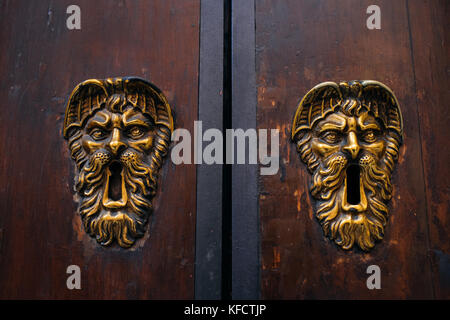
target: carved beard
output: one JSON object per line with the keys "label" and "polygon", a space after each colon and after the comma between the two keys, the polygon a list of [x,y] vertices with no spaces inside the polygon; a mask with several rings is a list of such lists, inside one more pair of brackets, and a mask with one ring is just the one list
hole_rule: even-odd
{"label": "carved beard", "polygon": [[318,201],[316,215],[322,226],[324,233],[344,249],[350,249],[356,241],[361,249],[367,251],[373,247],[376,240],[382,240],[384,233],[384,227],[387,221],[388,209],[386,203],[391,198],[392,188],[387,170],[378,165],[372,154],[365,152],[357,163],[360,168],[360,179],[367,202],[367,209],[363,212],[345,212],[342,208],[342,199],[345,195],[347,170],[349,163],[344,154],[335,154],[326,159],[313,174],[313,182],[311,188],[311,193]]}
{"label": "carved beard", "polygon": [[81,169],[77,179],[76,188],[81,197],[79,210],[86,232],[90,235],[95,237],[97,241],[103,245],[110,245],[115,239],[121,247],[129,247],[134,243],[135,239],[143,236],[145,232],[145,226],[152,208],[151,200],[156,191],[156,182],[152,175],[151,167],[142,161],[143,156],[138,152],[130,148],[123,152],[118,161],[121,166],[121,174],[122,194],[122,200],[126,196],[126,204],[124,208],[110,210],[103,205],[103,199],[112,187],[110,182],[111,176],[112,156],[107,150],[103,149],[96,151]]}

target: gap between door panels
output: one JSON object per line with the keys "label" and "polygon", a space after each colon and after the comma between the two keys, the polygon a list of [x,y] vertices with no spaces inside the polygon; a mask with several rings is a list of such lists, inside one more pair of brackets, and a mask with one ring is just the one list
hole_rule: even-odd
{"label": "gap between door panels", "polygon": [[[257,193],[258,165],[211,165],[199,164],[197,168],[196,254],[195,261],[195,299],[258,299],[260,295],[259,290],[259,225]],[[233,0],[215,1],[201,0],[200,27],[199,100],[199,111],[198,118],[202,123],[203,131],[209,128],[217,128],[224,133],[226,129],[235,128],[256,128],[256,111],[254,1],[250,0]],[[226,160],[226,147],[224,143],[223,155]]]}

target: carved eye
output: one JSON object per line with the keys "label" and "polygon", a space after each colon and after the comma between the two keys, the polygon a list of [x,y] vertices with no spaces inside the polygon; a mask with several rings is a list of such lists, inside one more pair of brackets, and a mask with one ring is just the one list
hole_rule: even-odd
{"label": "carved eye", "polygon": [[376,131],[372,130],[369,130],[365,132],[362,137],[365,142],[370,143],[375,142],[377,139],[378,133]]}
{"label": "carved eye", "polygon": [[335,131],[325,131],[321,136],[322,139],[326,142],[332,144],[336,143],[340,141],[341,137],[339,133]]}
{"label": "carved eye", "polygon": [[138,126],[134,126],[127,131],[129,137],[133,139],[137,139],[142,137],[145,133],[145,131],[142,127]]}
{"label": "carved eye", "polygon": [[105,138],[107,134],[106,131],[99,128],[95,128],[90,132],[90,136],[96,140],[101,140]]}

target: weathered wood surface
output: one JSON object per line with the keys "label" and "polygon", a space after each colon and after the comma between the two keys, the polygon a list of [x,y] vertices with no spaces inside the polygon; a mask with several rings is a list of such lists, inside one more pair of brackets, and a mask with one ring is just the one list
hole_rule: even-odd
{"label": "weathered wood surface", "polygon": [[[280,170],[277,175],[261,177],[259,188],[259,202],[261,225],[261,287],[262,297],[268,299],[340,298],[347,299],[392,299],[448,297],[443,283],[448,277],[449,230],[448,221],[448,150],[448,114],[445,110],[449,105],[448,82],[448,24],[448,4],[443,1],[428,1],[421,4],[416,1],[409,1],[409,10],[406,1],[379,1],[382,19],[381,30],[367,30],[366,25],[366,10],[371,1],[262,0],[256,2],[256,69],[258,108],[257,114],[258,128],[280,128]],[[292,119],[298,103],[304,94],[315,85],[324,81],[363,80],[367,79],[382,81],[394,91],[400,103],[404,119],[404,145],[393,177],[394,193],[390,205],[390,216],[383,240],[368,254],[357,250],[344,251],[324,237],[320,226],[313,214],[308,190],[309,176],[295,149],[295,145],[289,141]],[[379,265],[382,275],[382,290],[368,290],[366,286],[366,268],[371,264]]]}
{"label": "weathered wood surface", "polygon": [[422,145],[423,166],[425,181],[424,191],[426,200],[429,231],[429,247],[432,265],[434,290],[438,299],[450,299],[450,293],[450,169],[449,127],[450,121],[450,114],[448,110],[450,103],[450,92],[449,88],[450,78],[450,22],[448,18],[450,14],[450,5],[448,1],[441,0],[439,1],[409,1],[408,5],[410,17],[411,41],[415,75],[417,104]]}
{"label": "weathered wood surface", "polygon": [[[341,298],[450,298],[448,145],[449,65],[448,26],[449,1],[378,1],[382,12],[382,30],[367,30],[366,25],[368,0],[261,0],[255,2],[257,128],[280,128],[280,170],[278,175],[261,177],[259,181],[259,200],[261,255],[261,297],[266,299]],[[163,90],[175,112],[176,127],[191,128],[197,117],[200,1],[85,1],[78,2],[82,10],[82,31],[69,31],[66,27],[66,9],[70,1],[4,1],[0,3],[0,69],[3,73],[0,89],[0,182],[0,298],[194,298],[196,183],[195,165],[175,166],[167,159],[161,172],[160,185],[147,236],[132,250],[101,247],[82,231],[73,196],[73,167],[61,132],[65,103],[74,86],[85,79],[135,75],[149,80]],[[393,178],[394,192],[385,238],[369,253],[342,250],[323,236],[322,229],[313,215],[308,189],[309,175],[289,138],[292,118],[300,98],[312,87],[320,82],[373,78],[387,84],[396,94],[403,112],[405,127],[405,140]],[[82,290],[67,290],[66,269],[69,264],[78,264],[82,271]],[[366,268],[372,264],[380,265],[382,273],[382,290],[368,290]],[[253,250],[247,261],[254,261],[258,253]],[[232,107],[245,109],[245,105],[235,103]]]}
{"label": "weathered wood surface", "polygon": [[[69,31],[66,27],[66,9],[71,1],[2,1],[0,5],[0,68],[2,75],[0,94],[2,105],[0,112],[0,280],[0,298],[134,298],[194,298],[195,213],[196,207],[196,171],[193,165],[174,166],[167,157],[162,169],[158,195],[153,201],[155,209],[148,226],[147,237],[131,250],[101,247],[82,231],[73,196],[73,178],[74,168],[61,132],[67,98],[76,84],[89,78],[102,78],[118,76],[139,76],[153,82],[165,93],[175,113],[176,126],[191,129],[197,117],[200,1],[84,1],[76,2],[81,8],[81,31]],[[66,285],[66,267],[72,264],[80,265],[82,275],[81,290],[67,290]]]}

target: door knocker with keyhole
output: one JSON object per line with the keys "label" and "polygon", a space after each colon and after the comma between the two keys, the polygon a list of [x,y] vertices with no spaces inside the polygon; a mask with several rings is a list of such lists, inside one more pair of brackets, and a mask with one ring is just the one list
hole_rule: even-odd
{"label": "door knocker with keyhole", "polygon": [[301,159],[306,165],[312,176],[310,192],[314,200],[314,212],[322,227],[324,234],[344,249],[351,249],[355,243],[365,252],[374,247],[375,243],[383,238],[388,216],[388,202],[391,198],[393,189],[391,182],[391,175],[398,159],[400,146],[402,142],[403,125],[401,111],[396,97],[388,87],[378,81],[353,81],[339,83],[329,82],[321,83],[309,91],[301,101],[296,111],[292,128],[292,139],[296,146]]}

